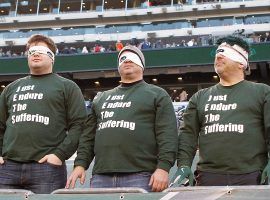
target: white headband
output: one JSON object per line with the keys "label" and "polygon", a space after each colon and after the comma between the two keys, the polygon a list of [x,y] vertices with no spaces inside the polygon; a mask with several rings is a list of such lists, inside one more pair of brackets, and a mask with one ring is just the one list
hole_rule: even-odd
{"label": "white headband", "polygon": [[246,70],[248,66],[248,52],[246,51],[241,47],[235,44],[232,46],[225,42],[221,44],[216,51],[216,55],[219,54],[220,54],[236,62],[242,63]]}
{"label": "white headband", "polygon": [[28,51],[28,57],[29,57],[35,54],[36,53],[44,54],[49,56],[52,60],[54,63],[55,57],[55,56],[53,52],[48,48],[44,46],[32,46]]}
{"label": "white headband", "polygon": [[126,51],[122,53],[119,59],[118,65],[118,69],[121,65],[121,64],[127,60],[128,60],[138,65],[144,70],[144,68],[142,62],[137,54],[133,53],[129,51]]}

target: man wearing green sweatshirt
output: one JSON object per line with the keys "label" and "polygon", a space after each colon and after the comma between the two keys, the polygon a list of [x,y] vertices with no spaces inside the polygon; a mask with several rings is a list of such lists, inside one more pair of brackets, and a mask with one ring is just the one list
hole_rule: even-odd
{"label": "man wearing green sweatshirt", "polygon": [[139,187],[149,191],[161,191],[168,187],[168,173],[175,161],[177,149],[177,132],[176,119],[172,103],[170,97],[165,90],[154,85],[148,84],[143,80],[143,73],[145,66],[145,61],[143,53],[137,48],[133,46],[127,46],[119,52],[118,58],[119,68],[118,68],[121,78],[121,85],[111,90],[103,92],[96,96],[93,102],[91,113],[88,118],[87,127],[86,131],[82,135],[74,164],[75,166],[74,170],[67,182],[66,188],[73,187],[78,177],[83,184],[85,177],[85,171],[95,156],[95,162],[93,170],[93,175],[90,182],[90,188],[97,188],[120,187]]}
{"label": "man wearing green sweatshirt", "polygon": [[178,155],[177,159],[179,168],[174,177],[173,185],[179,186],[184,178],[188,178],[191,185],[193,184],[193,175],[190,168],[197,148],[199,149],[199,160],[195,174],[196,185],[201,186],[247,185],[257,185],[269,182],[270,168],[269,156],[270,148],[270,87],[266,84],[250,82],[245,80],[245,73],[249,71],[248,60],[249,45],[243,39],[232,36],[228,36],[217,41],[218,46],[216,53],[214,68],[216,72],[219,76],[220,82],[212,87],[201,90],[192,96],[184,116],[184,123],[180,130]]}
{"label": "man wearing green sweatshirt", "polygon": [[65,187],[67,175],[65,161],[76,151],[81,133],[83,129],[83,122],[87,119],[86,110],[83,97],[79,88],[75,83],[58,75],[53,73],[52,69],[55,58],[56,47],[53,41],[48,37],[41,35],[33,35],[28,41],[26,48],[28,52],[28,63],[30,71],[30,75],[24,78],[18,79],[7,86],[2,93],[0,99],[0,168],[0,189],[23,189],[30,190],[35,193],[50,193],[55,190]]}

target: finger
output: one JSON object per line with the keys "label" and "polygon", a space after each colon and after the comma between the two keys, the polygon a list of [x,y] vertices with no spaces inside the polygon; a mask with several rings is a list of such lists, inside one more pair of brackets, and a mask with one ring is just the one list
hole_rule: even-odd
{"label": "finger", "polygon": [[160,191],[159,189],[160,192],[167,188],[168,188],[168,180],[163,180],[160,185]]}
{"label": "finger", "polygon": [[152,189],[152,191],[157,192],[159,187],[161,186],[159,186],[159,182],[158,179],[157,181],[155,177],[153,180]]}
{"label": "finger", "polygon": [[164,183],[162,183],[160,187],[159,192],[161,192],[168,187],[168,184]]}
{"label": "finger", "polygon": [[71,182],[71,188],[74,189],[75,187],[78,176],[76,175],[77,176],[73,176]]}
{"label": "finger", "polygon": [[66,184],[65,188],[68,189],[69,189],[71,181],[70,177],[69,177],[66,183]]}
{"label": "finger", "polygon": [[48,157],[47,155],[45,156],[37,162],[41,163],[45,163],[43,162],[47,161]]}
{"label": "finger", "polygon": [[3,157],[0,157],[0,164],[4,164],[4,160]]}
{"label": "finger", "polygon": [[80,184],[83,185],[85,181],[86,175],[86,173],[83,173],[80,180]]}

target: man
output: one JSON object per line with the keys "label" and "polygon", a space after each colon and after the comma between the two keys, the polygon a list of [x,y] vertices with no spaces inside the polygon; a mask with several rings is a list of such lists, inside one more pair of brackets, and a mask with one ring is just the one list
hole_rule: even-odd
{"label": "man", "polygon": [[65,187],[67,173],[66,168],[65,161],[76,151],[81,133],[83,129],[83,121],[86,120],[86,110],[83,97],[79,88],[75,83],[59,76],[53,73],[52,69],[55,58],[56,47],[53,41],[48,37],[41,35],[33,35],[28,41],[26,48],[28,52],[28,63],[30,71],[30,75],[24,78],[19,79],[8,85],[1,94],[0,101],[0,148],[1,152],[0,163],[0,189],[25,189],[30,190],[35,193],[50,193],[57,189]]}
{"label": "man", "polygon": [[145,59],[143,54],[137,47],[131,46],[125,46],[119,53],[118,58],[119,68],[118,68],[121,78],[121,85],[111,90],[103,92],[96,96],[92,105],[92,112],[89,116],[87,124],[88,128],[81,137],[76,159],[74,163],[75,168],[67,182],[66,188],[74,187],[77,178],[80,178],[82,185],[85,179],[85,172],[95,155],[95,162],[93,170],[93,174],[90,184],[90,188],[123,187],[140,187],[148,191],[161,191],[168,187],[168,173],[175,161],[177,149],[177,134],[176,119],[172,103],[167,92],[159,87],[144,82],[143,77],[143,73],[145,66]]}
{"label": "man", "polygon": [[264,84],[250,82],[245,80],[245,72],[249,71],[248,58],[249,46],[243,39],[231,36],[219,39],[217,43],[219,45],[216,54],[214,67],[216,72],[219,76],[220,82],[212,87],[201,90],[192,96],[184,116],[184,123],[180,130],[178,155],[177,159],[179,168],[174,177],[174,185],[179,186],[184,178],[188,178],[191,185],[193,184],[193,175],[190,168],[196,151],[198,146],[199,152],[199,160],[195,174],[196,185],[201,186],[247,185],[255,185],[266,182],[266,176],[269,183],[270,167],[270,162],[267,164],[270,148],[269,140],[270,134],[270,87]]}

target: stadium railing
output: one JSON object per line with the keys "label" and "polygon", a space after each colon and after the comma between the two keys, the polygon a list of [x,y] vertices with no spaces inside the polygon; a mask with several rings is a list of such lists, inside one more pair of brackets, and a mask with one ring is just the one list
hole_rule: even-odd
{"label": "stadium railing", "polygon": [[126,187],[124,188],[88,188],[84,188],[66,189],[59,189],[52,192],[52,194],[100,194],[117,193],[148,193],[147,191],[141,188],[133,187]]}

